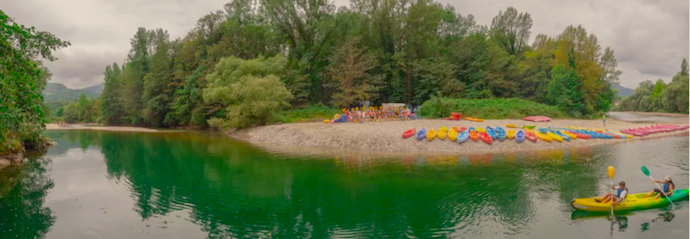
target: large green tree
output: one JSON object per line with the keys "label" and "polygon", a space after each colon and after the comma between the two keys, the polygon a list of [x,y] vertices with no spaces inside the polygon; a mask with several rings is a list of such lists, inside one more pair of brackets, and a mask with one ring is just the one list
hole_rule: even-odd
{"label": "large green tree", "polygon": [[52,54],[54,50],[69,46],[69,42],[61,40],[49,32],[38,31],[32,27],[28,28],[19,24],[0,10],[0,88],[2,92],[0,96],[0,152],[7,150],[19,150],[22,145],[33,145],[34,142],[42,140],[41,131],[45,128],[46,116],[41,93],[45,87],[51,75],[47,69],[38,60],[38,56],[51,61],[58,60]]}
{"label": "large green tree", "polygon": [[529,13],[520,13],[513,7],[508,7],[505,12],[500,11],[498,15],[493,18],[490,31],[493,39],[498,42],[501,47],[507,52],[512,55],[520,54],[525,47],[528,46],[528,41],[531,34],[532,20]]}

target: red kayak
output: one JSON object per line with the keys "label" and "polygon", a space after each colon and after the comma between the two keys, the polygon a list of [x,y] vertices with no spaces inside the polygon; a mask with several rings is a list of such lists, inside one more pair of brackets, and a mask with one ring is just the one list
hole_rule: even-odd
{"label": "red kayak", "polygon": [[405,139],[408,138],[414,135],[415,135],[416,131],[415,128],[409,130],[404,132],[402,136],[404,140]]}
{"label": "red kayak", "polygon": [[484,133],[481,133],[479,137],[480,137],[480,139],[490,145],[492,144],[492,140],[491,136],[490,136],[486,133],[482,132]]}
{"label": "red kayak", "polygon": [[463,126],[463,127],[460,128],[458,132],[458,133],[465,132],[463,131],[467,130],[467,128]]}
{"label": "red kayak", "polygon": [[571,131],[568,131],[568,133],[572,134],[577,136],[577,139],[590,139],[591,137],[591,135],[583,134]]}
{"label": "red kayak", "polygon": [[536,135],[533,133],[529,131],[524,131],[525,135],[525,137],[526,139],[536,143],[537,139]]}

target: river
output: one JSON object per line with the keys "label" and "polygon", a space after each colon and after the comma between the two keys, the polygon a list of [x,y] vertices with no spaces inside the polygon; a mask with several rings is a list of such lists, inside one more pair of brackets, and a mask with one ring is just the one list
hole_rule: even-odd
{"label": "river", "polygon": [[42,156],[31,156],[25,167],[8,169],[0,173],[0,238],[306,238],[558,238],[687,238],[689,231],[688,200],[679,202],[677,206],[639,211],[619,216],[614,224],[605,216],[592,216],[574,212],[569,201],[577,197],[588,197],[608,192],[607,166],[612,165],[616,168],[615,181],[626,181],[631,193],[651,190],[654,186],[640,170],[641,165],[647,166],[656,179],[672,174],[677,188],[688,188],[688,136],[633,141],[581,149],[556,150],[525,153],[369,159],[355,158],[346,155],[323,157],[289,157],[261,150],[218,134],[191,132],[165,133],[135,133],[80,131],[49,131],[45,134],[59,143]]}

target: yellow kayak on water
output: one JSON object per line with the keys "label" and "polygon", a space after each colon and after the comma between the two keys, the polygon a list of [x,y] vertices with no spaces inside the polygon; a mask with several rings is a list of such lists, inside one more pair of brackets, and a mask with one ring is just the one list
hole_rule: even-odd
{"label": "yellow kayak on water", "polygon": [[440,140],[444,140],[445,139],[447,135],[447,131],[446,131],[439,129],[439,131],[437,133],[437,138],[442,139]]}
{"label": "yellow kayak on water", "polygon": [[560,136],[552,132],[547,132],[547,134],[546,135],[550,137],[554,140],[559,141],[557,142],[562,142],[564,140],[563,137]]}
{"label": "yellow kayak on water", "polygon": [[562,131],[558,131],[561,133],[568,136],[572,139],[577,139],[577,135],[571,133],[564,130],[560,130]]}
{"label": "yellow kayak on water", "polygon": [[458,135],[457,131],[454,130],[454,129],[450,129],[452,130],[448,131],[447,135],[450,140],[455,141],[457,140]]}
{"label": "yellow kayak on water", "polygon": [[514,138],[516,134],[515,130],[512,130],[512,129],[508,131],[506,135],[506,136],[508,139],[512,139]]}
{"label": "yellow kayak on water", "polygon": [[[628,194],[622,203],[613,205],[613,211],[624,211],[639,210],[665,206],[669,204],[668,200],[677,201],[684,199],[688,197],[688,189],[676,189],[668,199],[661,197],[656,200],[656,196],[646,197],[646,192],[644,193]],[[601,200],[601,196],[596,198],[579,198],[571,201],[571,206],[578,210],[597,212],[609,212],[611,209],[611,202],[603,203],[595,201],[597,200]]]}
{"label": "yellow kayak on water", "polygon": [[477,130],[478,133],[486,133],[486,130],[480,127],[478,127]]}
{"label": "yellow kayak on water", "polygon": [[536,134],[537,138],[543,141],[549,142],[553,141],[553,138],[550,137],[540,132],[537,131],[532,133]]}
{"label": "yellow kayak on water", "polygon": [[431,141],[435,138],[436,138],[436,134],[437,135],[435,130],[434,129],[430,129],[427,133],[427,138],[430,142]]}

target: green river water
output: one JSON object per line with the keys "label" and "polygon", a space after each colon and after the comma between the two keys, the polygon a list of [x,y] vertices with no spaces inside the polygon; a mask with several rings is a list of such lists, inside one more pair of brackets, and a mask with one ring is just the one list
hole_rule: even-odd
{"label": "green river water", "polygon": [[688,238],[688,201],[679,202],[676,208],[658,208],[620,215],[614,224],[605,216],[594,216],[574,212],[569,200],[579,197],[588,197],[608,192],[607,165],[616,167],[615,181],[625,180],[631,193],[651,190],[654,186],[639,168],[645,164],[656,179],[672,174],[677,188],[688,188],[688,136],[626,142],[589,148],[488,155],[460,155],[453,157],[420,157],[365,159],[346,155],[323,157],[289,157],[264,151],[217,134],[192,132],[172,133],[131,133],[80,131],[49,131],[45,134],[59,143],[42,156],[32,155],[24,167],[6,169],[0,173],[0,238],[368,238]]}

